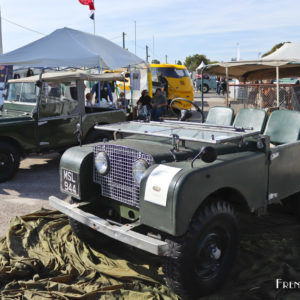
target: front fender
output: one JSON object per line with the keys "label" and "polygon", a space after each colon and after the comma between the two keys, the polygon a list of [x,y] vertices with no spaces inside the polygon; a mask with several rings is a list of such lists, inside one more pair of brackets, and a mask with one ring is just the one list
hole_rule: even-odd
{"label": "front fender", "polygon": [[201,205],[210,195],[219,190],[225,188],[229,188],[238,191],[246,199],[249,209],[253,211],[264,204],[267,196],[268,169],[268,165],[266,161],[266,155],[262,153],[243,152],[233,154],[223,155],[219,158],[214,163],[208,164],[198,160],[191,169],[191,162],[174,162],[166,165],[174,167],[183,168],[173,179],[169,187],[166,206],[160,206],[144,199],[145,189],[148,177],[155,166],[149,169],[142,182],[141,193],[141,204],[140,208],[141,222],[146,225],[157,229],[175,236],[179,236],[185,233],[195,213]]}
{"label": "front fender", "polygon": [[[71,195],[71,196],[83,201],[90,201],[100,195],[100,185],[93,183],[93,148],[94,144],[89,144],[82,147],[78,146],[70,148],[64,152],[60,162],[60,188],[62,192]],[[73,194],[63,189],[63,169],[76,173],[78,177],[78,187],[79,195]]]}

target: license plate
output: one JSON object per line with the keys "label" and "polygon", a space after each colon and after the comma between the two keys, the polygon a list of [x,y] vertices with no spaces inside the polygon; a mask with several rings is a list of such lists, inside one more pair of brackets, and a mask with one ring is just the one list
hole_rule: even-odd
{"label": "license plate", "polygon": [[67,192],[77,196],[79,196],[79,194],[78,173],[62,168],[62,189]]}

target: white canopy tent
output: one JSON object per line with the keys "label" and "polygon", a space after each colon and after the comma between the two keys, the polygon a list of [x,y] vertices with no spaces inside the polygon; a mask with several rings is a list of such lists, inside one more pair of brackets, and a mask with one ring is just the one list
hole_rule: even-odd
{"label": "white canopy tent", "polygon": [[29,44],[7,53],[0,56],[0,65],[18,65],[26,67],[40,67],[44,68],[65,67],[71,67],[76,68],[83,67],[107,69],[114,69],[143,63],[143,59],[140,58],[103,37],[90,34],[80,31],[68,28],[63,28],[56,30],[50,34]]}
{"label": "white canopy tent", "polygon": [[[139,68],[144,65],[144,61],[140,58],[105,38],[69,28],[61,28],[44,37],[24,46],[0,56],[0,65],[10,65],[26,67],[53,68],[79,68],[83,67],[92,68],[98,68],[99,72],[104,69],[117,69],[125,67],[138,66],[139,64]],[[100,93],[100,84],[98,88]]]}
{"label": "white canopy tent", "polygon": [[296,77],[300,76],[300,43],[285,43],[284,45],[273,53],[259,60],[226,62],[209,65],[205,67],[205,71],[211,74],[229,77],[233,77],[243,81],[249,80],[250,81],[260,79],[276,79],[277,85],[277,103],[279,106],[279,77]]}
{"label": "white canopy tent", "polygon": [[214,64],[209,65],[205,68],[206,72],[222,76],[226,75],[226,68],[228,68],[228,75],[242,80],[270,79],[276,78],[276,68],[277,66],[280,70],[281,77],[294,76],[300,76],[300,43],[285,43],[283,46],[273,53],[259,60],[243,61],[237,61],[220,63]]}

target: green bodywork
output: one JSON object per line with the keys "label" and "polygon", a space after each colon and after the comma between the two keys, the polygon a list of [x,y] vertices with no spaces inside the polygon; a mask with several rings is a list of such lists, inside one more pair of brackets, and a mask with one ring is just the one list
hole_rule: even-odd
{"label": "green bodywork", "polygon": [[[140,184],[138,210],[134,207],[130,208],[134,211],[134,218],[148,228],[175,236],[181,236],[186,232],[193,217],[198,210],[217,198],[229,202],[239,211],[265,213],[268,204],[278,202],[300,191],[300,162],[298,158],[300,146],[300,112],[275,111],[269,119],[264,133],[275,132],[267,135],[258,134],[238,142],[230,142],[211,144],[186,140],[184,144],[180,144],[178,151],[170,151],[175,146],[171,138],[147,135],[130,135],[107,143],[110,145],[114,145],[128,149],[133,149],[153,156],[153,162],[144,174]],[[101,185],[94,182],[94,175],[97,171],[94,166],[93,157],[94,146],[99,144],[70,148],[63,156],[61,160],[61,167],[78,174],[79,194],[68,193],[72,196],[87,203],[91,202],[118,210],[120,217],[132,221],[128,216],[128,207],[123,202],[105,198],[101,196]],[[145,200],[146,188],[151,173],[158,165],[164,165],[181,169],[172,179],[167,191],[167,198],[166,205],[159,205],[154,201]],[[195,159],[192,168],[192,161],[202,148],[208,146],[213,147],[217,153],[217,159],[209,164],[200,159]],[[142,128],[144,133],[150,133],[146,129],[147,125],[136,123],[137,128]],[[66,192],[63,187],[63,181],[61,172],[61,192]],[[159,135],[165,131],[161,122]],[[219,127],[220,133],[225,128]],[[277,144],[272,144],[274,137]],[[187,131],[189,126],[195,126],[186,124]],[[123,127],[118,124],[116,128]],[[151,123],[148,130],[151,131]],[[289,134],[285,134],[288,129]]]}
{"label": "green bodywork", "polygon": [[0,116],[0,141],[6,141],[17,147],[22,156],[32,152],[45,152],[51,150],[58,150],[67,148],[78,144],[78,140],[75,133],[78,123],[81,123],[82,137],[82,141],[84,142],[88,134],[96,124],[105,124],[124,121],[125,117],[123,111],[113,109],[96,107],[91,109],[84,106],[84,88],[83,81],[76,81],[77,88],[78,102],[67,100],[60,103],[55,102],[51,103],[47,103],[37,97],[35,103],[26,103],[15,101],[5,101]]}
{"label": "green bodywork", "polygon": [[[267,144],[262,150],[257,149],[255,141],[249,141],[247,145],[241,147],[233,144],[218,145],[214,146],[218,153],[218,159],[212,163],[206,163],[199,159],[195,161],[193,169],[191,165],[191,160],[205,144],[194,142],[187,143],[185,149],[180,149],[177,155],[178,161],[174,161],[170,152],[171,145],[170,140],[162,138],[151,138],[144,136],[130,136],[110,143],[129,147],[152,155],[155,162],[144,174],[140,187],[140,200],[139,215],[140,223],[163,232],[178,236],[185,233],[193,216],[199,207],[213,195],[218,193],[229,194],[232,198],[227,200],[234,202],[244,209],[252,212],[260,210],[268,204],[269,186],[269,178],[281,177],[281,171],[277,168],[270,177],[269,172],[272,168],[270,158],[270,152]],[[101,198],[99,185],[93,182],[93,144],[80,147],[74,147],[65,152],[61,160],[61,167],[79,174],[79,195],[74,197],[86,202],[110,203],[105,199]],[[162,162],[169,166],[183,168],[174,178],[169,187],[166,208],[144,200],[145,189],[148,177],[153,169]],[[126,205],[110,199],[112,207],[118,205],[123,218],[126,218]],[[278,200],[288,195],[277,190],[278,196],[273,200]],[[268,138],[264,141],[268,144]],[[295,192],[295,188],[290,194]]]}

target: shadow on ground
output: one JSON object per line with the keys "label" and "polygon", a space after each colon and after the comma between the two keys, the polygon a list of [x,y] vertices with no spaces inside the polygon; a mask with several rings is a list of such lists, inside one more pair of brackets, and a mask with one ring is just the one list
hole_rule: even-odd
{"label": "shadow on ground", "polygon": [[63,195],[59,189],[59,167],[60,155],[55,153],[39,156],[31,156],[22,161],[19,169],[15,177],[9,181],[0,184],[0,196],[15,196],[28,198],[48,200],[48,197],[52,195],[59,196]]}

